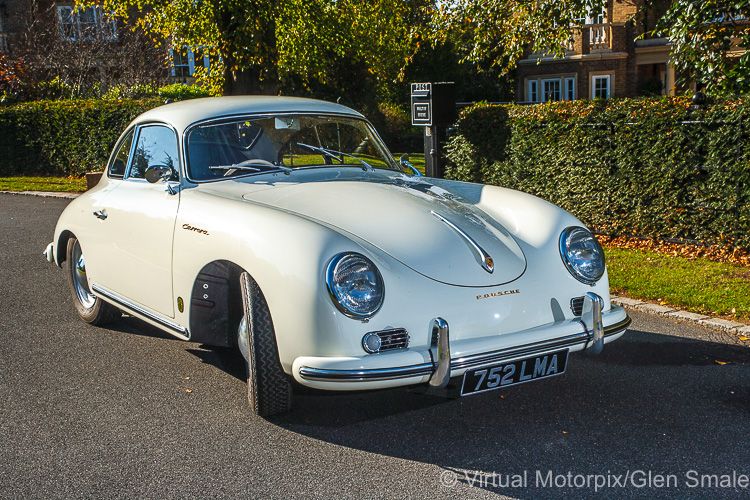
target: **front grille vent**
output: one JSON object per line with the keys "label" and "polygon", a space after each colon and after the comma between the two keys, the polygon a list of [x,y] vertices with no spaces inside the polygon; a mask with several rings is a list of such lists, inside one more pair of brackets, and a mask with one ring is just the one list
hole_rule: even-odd
{"label": "front grille vent", "polygon": [[571,309],[575,317],[576,316],[581,316],[584,301],[584,297],[576,297],[570,300],[570,305]]}
{"label": "front grille vent", "polygon": [[410,338],[407,331],[401,327],[396,329],[391,329],[375,332],[381,337],[381,343],[380,352],[406,348],[408,346]]}

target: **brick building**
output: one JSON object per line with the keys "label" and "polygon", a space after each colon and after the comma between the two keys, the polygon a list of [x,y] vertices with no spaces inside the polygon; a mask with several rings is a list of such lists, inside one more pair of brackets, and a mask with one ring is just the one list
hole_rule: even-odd
{"label": "brick building", "polygon": [[555,58],[528,51],[518,64],[516,96],[518,101],[529,102],[544,102],[548,100],[567,100],[618,97],[633,97],[641,94],[647,89],[665,94],[675,94],[675,72],[668,62],[670,45],[666,38],[635,39],[653,28],[659,14],[649,13],[639,17],[639,22],[629,24],[644,0],[609,0],[602,12],[594,12],[581,21],[573,43],[563,58]]}

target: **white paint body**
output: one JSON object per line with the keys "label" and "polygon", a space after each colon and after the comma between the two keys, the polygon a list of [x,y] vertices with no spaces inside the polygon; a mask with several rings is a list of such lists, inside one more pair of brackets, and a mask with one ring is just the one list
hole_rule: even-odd
{"label": "white paint body", "polygon": [[[559,236],[566,227],[583,225],[570,214],[534,196],[498,187],[416,177],[393,171],[330,166],[284,173],[268,173],[202,183],[190,182],[182,160],[178,194],[168,194],[165,183],[103,177],[98,185],[69,204],[59,219],[53,240],[56,263],[63,262],[60,243],[69,232],[79,239],[85,257],[88,282],[124,298],[152,315],[137,314],[158,327],[164,326],[150,317],[155,314],[189,331],[191,306],[189,298],[199,271],[211,261],[228,260],[251,274],[262,290],[270,310],[283,370],[303,385],[336,390],[380,388],[426,382],[430,375],[384,380],[352,381],[309,380],[299,375],[303,366],[332,370],[365,370],[402,367],[430,363],[432,320],[443,317],[450,326],[451,355],[453,359],[536,343],[581,332],[581,322],[570,309],[570,300],[592,291],[602,297],[604,327],[624,322],[628,317],[620,307],[610,305],[607,273],[593,286],[578,281],[565,268],[559,250]],[[217,98],[167,105],[144,114],[131,125],[161,121],[178,132],[181,159],[185,159],[183,135],[190,124],[217,116],[316,111],[360,117],[357,113],[338,105],[298,99],[257,98]],[[386,288],[382,307],[367,323],[344,316],[334,305],[325,284],[326,268],[333,257],[342,252],[360,252],[377,265]],[[368,355],[361,345],[364,334],[389,328],[406,328],[411,338],[407,349]],[[495,272],[484,271],[465,241],[429,212],[441,213],[472,236],[495,260]],[[91,214],[104,210],[108,218],[102,221]],[[621,336],[623,329],[605,339],[607,343]],[[177,297],[184,298],[183,312],[177,307]],[[585,343],[570,347],[571,351],[584,349]]]}

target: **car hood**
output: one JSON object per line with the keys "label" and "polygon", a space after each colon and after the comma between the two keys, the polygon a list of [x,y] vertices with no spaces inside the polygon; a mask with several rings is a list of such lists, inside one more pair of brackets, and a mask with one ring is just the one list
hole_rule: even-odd
{"label": "car hood", "polygon": [[[307,217],[362,238],[420,274],[443,283],[462,286],[492,286],[510,282],[521,276],[526,268],[526,261],[520,247],[504,227],[481,210],[456,194],[422,179],[402,176],[379,176],[368,180],[329,180],[325,182],[307,182],[278,185],[271,189],[257,189],[243,194],[243,199]],[[482,264],[482,249],[495,266],[490,274]]]}
{"label": "car hood", "polygon": [[[527,265],[522,250],[510,234],[500,224],[478,208],[455,194],[426,180],[401,176],[388,177],[384,176],[363,181],[337,180],[333,181],[293,183],[247,192],[242,196],[246,200],[280,209],[313,219],[364,239],[415,271],[436,281],[454,285],[479,287],[503,284],[514,280],[523,274]],[[490,274],[482,264],[482,249],[495,266]]]}

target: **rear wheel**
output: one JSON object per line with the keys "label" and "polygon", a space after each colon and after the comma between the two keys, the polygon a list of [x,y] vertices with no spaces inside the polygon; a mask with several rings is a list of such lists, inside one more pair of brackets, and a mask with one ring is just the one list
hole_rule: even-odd
{"label": "rear wheel", "polygon": [[86,274],[85,262],[79,241],[72,236],[67,243],[65,267],[67,279],[77,313],[82,320],[93,325],[102,325],[115,320],[121,316],[121,312],[117,308],[95,296],[90,290]]}
{"label": "rear wheel", "polygon": [[292,391],[290,383],[281,365],[273,325],[266,301],[259,287],[248,273],[243,272],[240,277],[242,291],[244,314],[238,329],[238,341],[246,361],[249,405],[255,414],[265,417],[288,412],[291,408]]}

